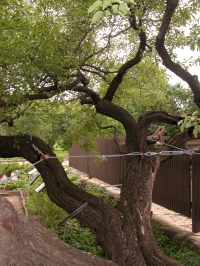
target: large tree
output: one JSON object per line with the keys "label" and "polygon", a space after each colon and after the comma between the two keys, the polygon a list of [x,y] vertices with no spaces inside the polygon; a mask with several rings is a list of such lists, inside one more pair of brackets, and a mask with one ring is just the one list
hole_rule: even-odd
{"label": "large tree", "polygon": [[[63,168],[56,158],[47,159],[54,155],[50,148],[40,139],[31,135],[22,135],[0,136],[1,145],[0,157],[23,157],[32,163],[38,162],[34,165],[42,175],[50,199],[69,213],[85,202],[88,206],[76,216],[81,222],[95,233],[97,241],[103,248],[106,255],[120,266],[131,265],[179,265],[181,264],[168,258],[159,250],[151,228],[150,217],[153,183],[152,175],[155,175],[160,162],[167,158],[163,156],[142,156],[148,149],[148,129],[152,123],[159,123],[173,125],[183,118],[178,114],[172,114],[164,111],[163,106],[158,106],[159,110],[149,111],[144,109],[145,113],[135,116],[130,107],[134,105],[136,99],[138,107],[138,95],[146,95],[152,102],[151,95],[155,98],[154,89],[154,83],[155,75],[154,71],[150,72],[152,78],[149,87],[143,85],[143,81],[146,77],[147,69],[142,75],[137,68],[150,61],[162,68],[168,68],[188,84],[193,94],[196,105],[200,108],[200,84],[197,77],[190,74],[187,70],[187,66],[176,63],[176,57],[172,49],[188,45],[193,49],[199,45],[198,35],[199,31],[198,23],[199,1],[192,1],[188,2],[175,0],[159,1],[106,0],[102,1],[84,0],[80,1],[31,1],[31,3],[11,0],[2,2],[1,17],[1,40],[0,44],[2,52],[0,59],[1,74],[0,97],[1,114],[0,118],[1,124],[8,123],[11,127],[17,118],[25,113],[33,101],[59,99],[63,101],[78,98],[81,104],[91,106],[88,110],[84,106],[80,113],[80,122],[85,123],[81,120],[83,111],[90,110],[117,121],[123,126],[126,137],[126,153],[138,152],[142,155],[127,155],[126,169],[122,182],[119,209],[114,208],[103,200],[95,197],[80,189],[69,181]],[[131,95],[130,105],[119,103],[118,98],[125,99],[126,90],[123,86],[123,82],[127,83],[127,76],[135,80],[134,87],[139,93]],[[185,130],[176,134],[169,140],[170,144],[179,146],[192,137],[191,130]],[[86,14],[89,7],[91,12],[96,12],[91,23],[91,18]],[[39,161],[38,155],[47,155],[45,160]],[[187,25],[188,35],[183,34]],[[162,91],[160,87],[160,96]]]}

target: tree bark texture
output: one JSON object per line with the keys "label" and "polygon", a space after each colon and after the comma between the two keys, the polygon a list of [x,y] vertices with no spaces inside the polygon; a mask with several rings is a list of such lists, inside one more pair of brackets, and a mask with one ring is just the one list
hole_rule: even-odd
{"label": "tree bark texture", "polygon": [[1,240],[0,257],[0,265],[9,266],[47,266],[61,266],[65,265],[84,266],[108,266],[117,265],[113,262],[104,260],[87,253],[71,247],[58,238],[58,236],[45,228],[38,222],[29,220],[25,215],[19,215],[10,202],[6,199],[0,197],[0,236]]}

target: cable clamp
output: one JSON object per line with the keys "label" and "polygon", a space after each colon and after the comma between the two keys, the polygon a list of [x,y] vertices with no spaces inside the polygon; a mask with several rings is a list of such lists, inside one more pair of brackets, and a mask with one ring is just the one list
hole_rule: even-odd
{"label": "cable clamp", "polygon": [[99,157],[103,160],[101,161],[106,161],[106,157],[107,156],[103,155]]}
{"label": "cable clamp", "polygon": [[190,150],[186,153],[191,156],[190,157],[191,159],[193,155],[194,157],[196,154],[197,153],[193,150]]}
{"label": "cable clamp", "polygon": [[124,155],[127,156],[135,156],[133,155],[137,156],[138,155],[139,156],[143,154],[140,152],[131,152],[133,153],[128,153]]}
{"label": "cable clamp", "polygon": [[145,155],[148,156],[154,156],[159,154],[155,152],[154,152],[146,152]]}
{"label": "cable clamp", "polygon": [[162,151],[158,153],[161,155],[168,155],[166,156],[173,155],[180,155],[184,153],[183,151]]}
{"label": "cable clamp", "polygon": [[40,155],[40,157],[39,161],[44,161],[49,158],[51,157],[47,154],[42,153],[42,151],[41,150],[37,148],[35,144],[32,144],[32,146],[36,152]]}

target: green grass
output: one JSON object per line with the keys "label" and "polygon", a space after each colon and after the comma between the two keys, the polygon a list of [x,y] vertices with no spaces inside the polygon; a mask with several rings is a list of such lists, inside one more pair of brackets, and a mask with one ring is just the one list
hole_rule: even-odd
{"label": "green grass", "polygon": [[[95,236],[89,229],[82,226],[80,224],[76,219],[68,220],[66,229],[65,242],[67,243],[71,246],[76,248],[99,256],[106,259],[103,249],[99,246],[96,245],[95,240]],[[54,232],[58,234],[58,235],[63,241],[64,233],[64,227],[58,227],[54,229]]]}
{"label": "green grass", "polygon": [[54,152],[56,155],[56,156],[60,157],[58,156],[65,157],[63,156],[67,157],[68,155],[68,151],[64,151],[61,149],[55,149]]}
{"label": "green grass", "polygon": [[153,229],[155,237],[159,247],[167,256],[180,262],[185,266],[199,266],[200,264],[200,256],[195,252],[186,248],[184,245],[184,242],[179,241],[167,236],[160,226],[154,226]]}

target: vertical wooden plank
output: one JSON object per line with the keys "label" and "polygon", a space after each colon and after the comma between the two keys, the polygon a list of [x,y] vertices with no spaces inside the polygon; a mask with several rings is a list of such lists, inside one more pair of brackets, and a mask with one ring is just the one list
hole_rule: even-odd
{"label": "vertical wooden plank", "polygon": [[154,186],[153,193],[153,202],[169,209],[187,216],[191,218],[191,190],[190,167],[190,160],[188,155],[182,155],[178,156],[175,156],[171,159],[161,164],[160,168],[158,171]]}
{"label": "vertical wooden plank", "polygon": [[192,231],[195,233],[200,232],[200,168],[199,159],[199,155],[194,155],[196,156],[192,156]]}
{"label": "vertical wooden plank", "polygon": [[72,167],[82,172],[90,174],[89,173],[89,166],[88,161],[87,154],[83,149],[79,148],[79,146],[75,144],[73,144],[71,148],[69,150],[69,167]]}
{"label": "vertical wooden plank", "polygon": [[[119,183],[121,178],[121,169],[120,156],[117,157],[111,157],[107,158],[101,162],[100,163],[96,163],[96,159],[97,158],[93,157],[88,158],[89,166],[89,172],[85,172],[89,174],[90,178],[96,178],[100,180],[113,185]],[[100,155],[112,155],[119,154],[118,151],[117,146],[113,139],[114,138],[97,138],[98,146],[99,151]]]}

